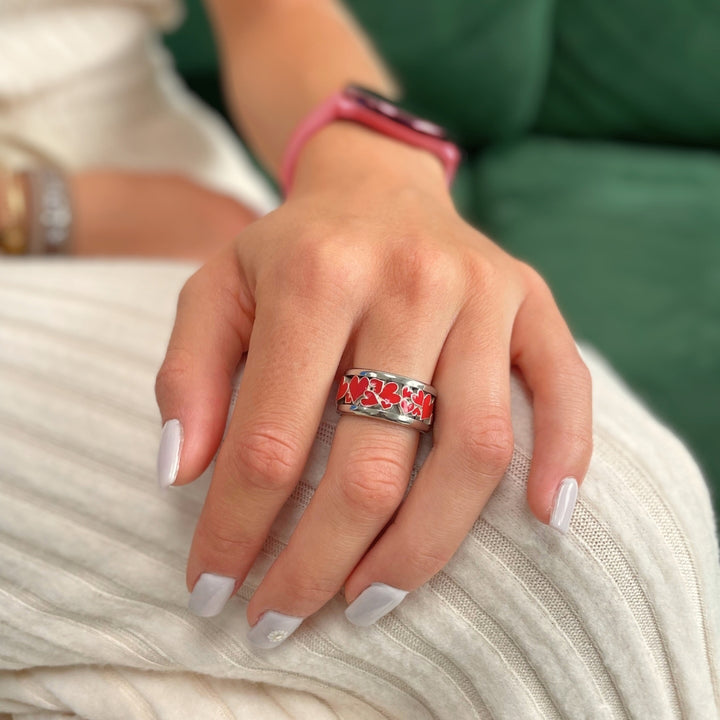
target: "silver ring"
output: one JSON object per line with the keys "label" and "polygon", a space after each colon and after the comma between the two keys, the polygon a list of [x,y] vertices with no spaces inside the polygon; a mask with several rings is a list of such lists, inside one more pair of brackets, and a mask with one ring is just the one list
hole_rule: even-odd
{"label": "silver ring", "polygon": [[430,431],[434,417],[434,409],[437,392],[433,386],[405,376],[374,370],[353,368],[345,372],[339,385],[336,400],[338,412],[356,414],[385,420],[404,425],[425,432]]}

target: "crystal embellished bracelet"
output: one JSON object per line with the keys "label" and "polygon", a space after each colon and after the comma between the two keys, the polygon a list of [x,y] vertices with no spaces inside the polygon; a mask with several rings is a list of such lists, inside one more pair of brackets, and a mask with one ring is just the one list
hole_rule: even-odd
{"label": "crystal embellished bracelet", "polygon": [[73,216],[69,185],[65,174],[52,166],[42,166],[31,169],[26,173],[30,189],[30,227],[28,251],[33,254],[60,254],[69,252]]}

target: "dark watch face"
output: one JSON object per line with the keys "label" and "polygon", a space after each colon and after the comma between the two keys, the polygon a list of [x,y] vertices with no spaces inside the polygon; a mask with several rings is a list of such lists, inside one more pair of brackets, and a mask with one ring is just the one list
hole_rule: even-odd
{"label": "dark watch face", "polygon": [[351,85],[346,88],[345,92],[369,109],[410,128],[420,133],[442,139],[447,139],[447,134],[443,128],[427,120],[415,116],[401,109],[391,101],[379,94],[359,86]]}

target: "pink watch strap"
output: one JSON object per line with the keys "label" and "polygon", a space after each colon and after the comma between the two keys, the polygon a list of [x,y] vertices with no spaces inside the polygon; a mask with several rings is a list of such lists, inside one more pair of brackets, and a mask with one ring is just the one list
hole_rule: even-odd
{"label": "pink watch strap", "polygon": [[[281,165],[279,179],[286,198],[291,190],[295,167],[301,150],[309,138],[325,126],[338,119],[347,120],[366,126],[380,133],[413,146],[430,151],[440,159],[445,169],[445,174],[448,185],[452,183],[460,158],[460,152],[457,146],[448,140],[421,132],[372,110],[364,106],[343,91],[338,91],[325,100],[305,117],[296,128],[290,138]],[[416,118],[417,123],[426,122]],[[428,127],[437,127],[428,122]]]}

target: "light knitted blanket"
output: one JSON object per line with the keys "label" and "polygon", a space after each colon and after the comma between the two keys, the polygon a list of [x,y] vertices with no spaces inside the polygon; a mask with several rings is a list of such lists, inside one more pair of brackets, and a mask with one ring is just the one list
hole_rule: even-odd
{"label": "light knitted blanket", "polygon": [[[192,267],[174,263],[37,260],[0,263],[0,711],[22,719],[84,718],[88,720],[283,719],[565,719],[710,720],[718,717],[719,567],[708,488],[682,444],[638,404],[593,351],[583,350],[594,378],[596,451],[567,536],[563,537],[531,517],[525,498],[525,481],[532,448],[530,404],[519,380],[513,379],[514,458],[505,478],[449,565],[375,626],[364,630],[347,622],[340,593],[276,650],[254,652],[245,640],[247,600],[285,543],[321,476],[337,419],[331,394],[303,479],[279,516],[245,585],[218,618],[201,619],[188,612],[183,566],[207,485],[207,475],[193,485],[162,492],[156,486],[154,465],[160,426],[152,386],[170,331],[177,292]],[[432,440],[431,432],[422,438],[417,464],[423,462]]]}

